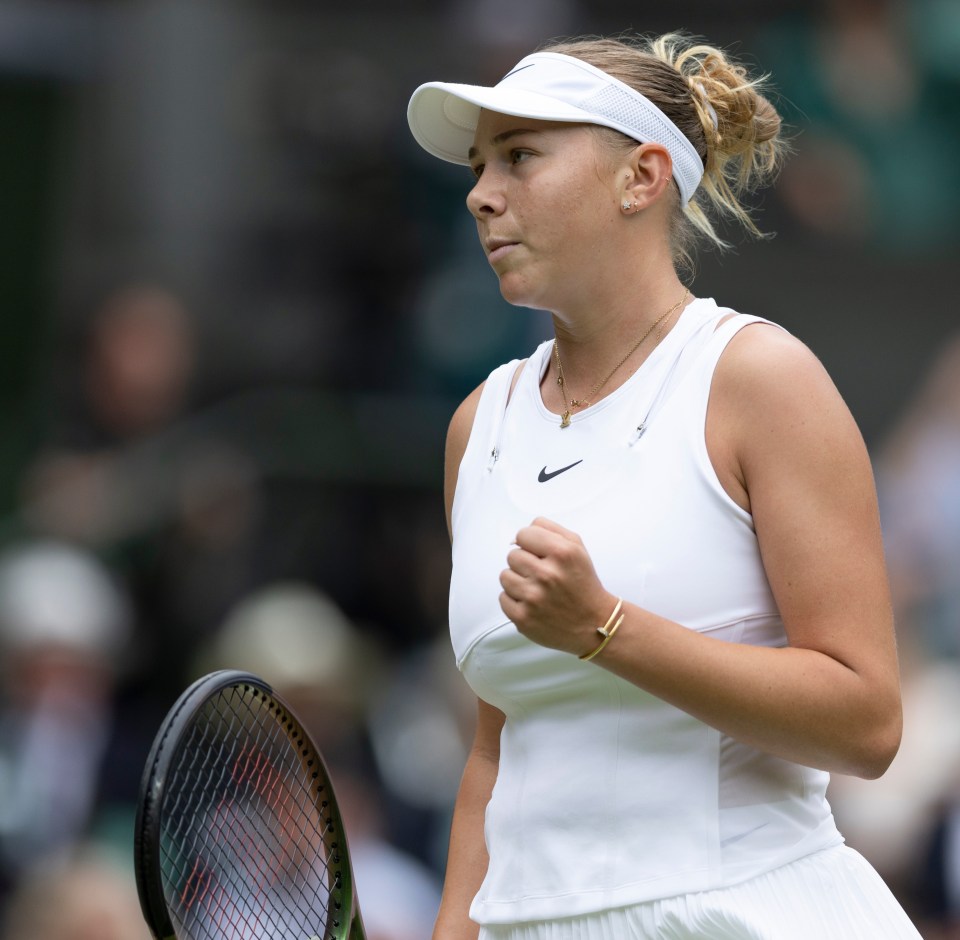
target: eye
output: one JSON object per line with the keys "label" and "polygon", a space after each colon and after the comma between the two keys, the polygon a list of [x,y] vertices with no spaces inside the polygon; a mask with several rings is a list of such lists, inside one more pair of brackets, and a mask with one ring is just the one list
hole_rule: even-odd
{"label": "eye", "polygon": [[532,155],[530,151],[515,149],[510,152],[511,163],[516,164],[521,162],[526,158]]}
{"label": "eye", "polygon": [[473,166],[472,165],[471,170],[475,178],[479,179],[482,173],[484,168],[484,164],[477,164]]}

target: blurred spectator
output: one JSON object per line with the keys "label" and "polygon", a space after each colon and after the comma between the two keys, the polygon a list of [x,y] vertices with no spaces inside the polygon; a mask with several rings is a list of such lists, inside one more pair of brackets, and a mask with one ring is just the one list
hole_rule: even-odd
{"label": "blurred spectator", "polygon": [[30,867],[81,840],[86,835],[98,798],[102,767],[113,724],[113,693],[130,634],[130,607],[123,591],[93,556],[71,546],[45,541],[10,547],[0,559],[0,655],[3,667],[2,706],[0,713],[0,867],[5,881],[12,884]]}
{"label": "blurred spectator", "polygon": [[134,883],[129,871],[95,849],[86,848],[38,866],[19,887],[6,914],[0,940],[152,940],[141,912]]}
{"label": "blurred spectator", "polygon": [[443,636],[402,656],[379,684],[372,698],[369,724],[374,755],[380,776],[385,781],[391,832],[400,843],[409,846],[436,870],[441,872],[446,862],[450,815],[474,729],[476,703],[458,672],[448,636]]}
{"label": "blurred spectator", "polygon": [[[786,119],[801,131],[796,138],[796,153],[785,165],[778,192],[795,218],[816,236],[875,246],[903,255],[950,253],[958,242],[957,214],[960,209],[960,179],[953,160],[960,144],[958,80],[939,66],[944,46],[952,41],[954,58],[960,45],[960,8],[957,4],[887,0],[821,0],[813,9],[795,13],[761,32],[766,45],[765,60],[774,64]],[[931,18],[941,25],[935,36],[928,26]]]}
{"label": "blurred spectator", "polygon": [[369,755],[368,714],[371,693],[383,680],[386,665],[376,644],[353,624],[326,594],[303,582],[284,582],[265,586],[237,604],[194,664],[198,675],[218,668],[236,668],[252,672],[267,681],[286,701],[320,748],[334,783],[347,830],[360,903],[369,940],[421,940],[430,933],[439,903],[439,889],[436,876],[401,847],[391,844],[387,832],[380,783]]}
{"label": "blurred spectator", "polygon": [[135,444],[163,432],[183,416],[188,403],[197,356],[192,320],[180,300],[167,290],[151,285],[128,285],[115,290],[95,309],[79,347],[62,351],[67,358],[58,378],[56,417],[50,440],[25,477],[26,521],[35,529],[100,547],[109,546],[145,525],[168,487],[162,486],[163,467],[139,466],[143,479],[122,462]]}
{"label": "blurred spectator", "polygon": [[108,297],[93,319],[81,377],[83,400],[87,407],[85,422],[90,444],[127,440],[166,427],[183,412],[189,395],[196,357],[192,322],[181,300],[169,291],[153,285],[132,285],[121,288]]}
{"label": "blurred spectator", "polygon": [[878,454],[877,473],[883,526],[902,649],[925,660],[943,656],[960,658],[960,334],[945,344],[928,371],[919,390],[889,434]]}
{"label": "blurred spectator", "polygon": [[253,581],[254,531],[260,517],[259,470],[229,431],[195,414],[200,357],[195,317],[179,296],[167,288],[146,282],[116,286],[94,310],[76,347],[65,344],[54,426],[46,443],[24,474],[20,519],[27,532],[69,540],[98,552],[124,581],[139,615],[136,620],[142,654],[137,695],[163,703],[182,686],[186,662],[198,643]]}
{"label": "blurred spectator", "polygon": [[913,883],[917,899],[917,922],[926,940],[958,940],[960,936],[960,776],[955,786],[937,809],[928,833]]}
{"label": "blurred spectator", "polygon": [[290,581],[270,584],[248,595],[235,605],[193,663],[196,675],[222,668],[244,669],[264,679],[286,699],[326,757],[355,763],[360,758],[359,751],[365,731],[367,701],[371,689],[376,686],[382,665],[377,647],[354,626],[327,595],[307,583]]}

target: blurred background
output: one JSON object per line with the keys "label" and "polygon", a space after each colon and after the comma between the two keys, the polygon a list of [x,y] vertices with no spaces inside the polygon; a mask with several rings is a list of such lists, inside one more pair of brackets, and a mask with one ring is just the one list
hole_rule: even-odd
{"label": "blurred background", "polygon": [[448,545],[440,496],[443,437],[454,407],[498,362],[526,354],[549,330],[542,316],[505,305],[463,205],[470,174],[424,155],[408,135],[404,107],[413,87],[426,80],[493,81],[544,39],[575,34],[685,29],[729,48],[772,76],[796,149],[775,189],[757,200],[758,222],[776,238],[699,257],[694,292],[783,323],[820,355],[860,423],[875,461],[898,619],[906,713],[905,745],[887,776],[874,783],[836,778],[830,794],[843,831],[887,879],[929,939],[960,937],[960,334],[953,287],[960,245],[960,4],[959,0],[679,1],[666,5],[606,0],[359,0],[0,0],[0,940],[138,940],[145,935],[131,882],[132,819],[139,780],[153,733],[179,692],[202,671],[227,665],[254,670],[287,694],[330,758],[356,848],[357,879],[371,940],[423,940],[436,910],[450,809],[471,732],[472,706],[445,639]]}

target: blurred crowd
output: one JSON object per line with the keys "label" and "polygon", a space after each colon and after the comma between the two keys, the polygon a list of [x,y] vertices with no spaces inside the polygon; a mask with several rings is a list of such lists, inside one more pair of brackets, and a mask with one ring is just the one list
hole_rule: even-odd
{"label": "blurred crowd", "polygon": [[132,884],[132,821],[146,753],[166,710],[194,677],[224,666],[256,672],[286,696],[327,757],[344,807],[369,940],[423,940],[437,907],[450,810],[472,731],[473,706],[445,636],[449,550],[440,494],[443,434],[454,405],[500,361],[524,354],[550,327],[543,317],[502,303],[462,203],[469,182],[461,168],[429,165],[407,138],[402,109],[415,84],[436,78],[493,81],[540,40],[561,34],[681,28],[741,47],[773,74],[796,150],[760,219],[777,240],[702,262],[694,290],[785,323],[821,354],[864,427],[875,462],[898,623],[906,725],[902,751],[881,781],[836,778],[830,795],[842,830],[884,875],[930,940],[960,937],[960,463],[960,333],[946,279],[960,248],[960,9],[954,0],[844,0],[746,5],[738,17],[694,0],[666,11],[571,0],[437,0],[401,14],[384,2],[374,32],[364,17],[307,3],[210,0],[0,0],[0,116],[12,144],[0,159],[0,363],[0,880],[0,940],[139,940],[147,937]]}

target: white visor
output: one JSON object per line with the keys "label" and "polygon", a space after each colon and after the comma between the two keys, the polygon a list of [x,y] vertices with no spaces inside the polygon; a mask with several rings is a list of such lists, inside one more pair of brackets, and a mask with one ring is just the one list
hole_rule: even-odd
{"label": "white visor", "polygon": [[703,175],[703,163],[690,141],[658,107],[631,87],[578,58],[556,53],[542,52],[527,56],[494,87],[438,82],[424,83],[412,94],[407,111],[409,125],[417,142],[428,152],[447,161],[467,165],[481,109],[539,120],[596,124],[612,128],[642,143],[662,144],[672,157],[673,173],[684,205],[691,199]]}

